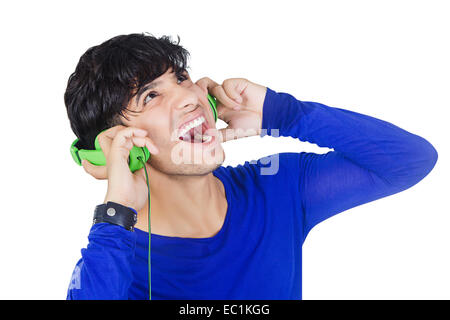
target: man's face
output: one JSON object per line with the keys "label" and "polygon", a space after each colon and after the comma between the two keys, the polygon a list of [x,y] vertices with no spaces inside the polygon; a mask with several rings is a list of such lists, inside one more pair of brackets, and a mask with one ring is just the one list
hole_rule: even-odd
{"label": "man's face", "polygon": [[193,83],[186,71],[177,76],[169,67],[167,72],[144,86],[129,103],[128,109],[141,112],[136,114],[127,112],[128,121],[122,117],[123,125],[135,127],[147,130],[148,136],[156,145],[160,152],[156,155],[152,155],[149,162],[155,169],[170,175],[204,175],[211,172],[223,163],[225,156],[215,124],[214,117],[207,98],[207,90]]}

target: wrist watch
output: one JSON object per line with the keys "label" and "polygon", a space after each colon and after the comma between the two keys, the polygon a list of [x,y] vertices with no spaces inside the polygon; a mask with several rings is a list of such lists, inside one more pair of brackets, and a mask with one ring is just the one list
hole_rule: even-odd
{"label": "wrist watch", "polygon": [[134,231],[134,227],[137,221],[137,214],[135,210],[131,208],[109,200],[106,204],[101,204],[96,206],[93,219],[93,225],[99,223],[108,223],[121,226],[130,231]]}

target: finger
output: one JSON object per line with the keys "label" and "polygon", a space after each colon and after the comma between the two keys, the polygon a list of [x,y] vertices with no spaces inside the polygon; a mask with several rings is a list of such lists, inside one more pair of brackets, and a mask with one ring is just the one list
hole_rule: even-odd
{"label": "finger", "polygon": [[[128,157],[130,151],[133,145],[131,138],[135,136],[138,137],[143,137],[147,135],[147,131],[142,129],[131,127],[127,127],[117,133],[111,145],[111,149],[115,149],[118,148],[123,150],[123,152],[117,152],[116,155],[124,156]],[[146,144],[149,148],[149,152],[151,150],[156,154],[159,150],[150,138],[148,138]]]}
{"label": "finger", "polygon": [[228,115],[231,115],[234,111],[231,109],[226,107],[222,104],[221,103],[217,105],[217,108],[218,118],[226,122],[227,122]]}
{"label": "finger", "polygon": [[[115,146],[117,147],[121,147],[129,151],[130,151],[133,146],[133,144],[130,139],[130,138],[134,136],[143,137],[147,135],[147,131],[146,130],[134,127],[127,127],[118,125],[112,130],[104,131],[105,134],[100,145],[106,157],[109,153],[109,151],[113,143],[117,136],[121,135],[121,137]],[[146,143],[141,146],[146,146],[151,154],[158,154],[159,150],[156,145],[151,139],[147,137]],[[99,141],[100,143],[100,136]]]}
{"label": "finger", "polygon": [[107,177],[107,170],[106,166],[97,166],[92,164],[88,161],[86,160],[82,160],[82,165],[85,171],[89,174],[95,178],[100,180],[108,178]]}
{"label": "finger", "polygon": [[106,158],[107,158],[112,142],[118,132],[126,127],[122,125],[119,125],[112,127],[102,132],[98,135],[98,140],[100,147],[102,150],[105,157]]}
{"label": "finger", "polygon": [[125,125],[117,125],[115,126],[110,128],[104,131],[99,134],[99,140],[106,137],[106,138],[113,139],[115,139],[114,138],[118,132],[128,127],[124,126]]}
{"label": "finger", "polygon": [[209,92],[213,89],[212,88],[219,86],[220,85],[208,77],[204,77],[200,79],[195,83],[199,86],[206,92],[208,93]]}
{"label": "finger", "polygon": [[241,104],[243,100],[241,96],[241,94],[246,88],[248,84],[247,80],[243,78],[234,78],[232,79],[227,79],[223,82],[222,86],[227,95],[232,99],[239,104]]}
{"label": "finger", "polygon": [[219,117],[220,119],[223,115],[228,109],[221,104],[220,103],[217,107],[218,118]]}
{"label": "finger", "polygon": [[132,138],[133,144],[139,147],[147,147],[147,148],[151,154],[157,154],[159,153],[159,149],[156,148],[153,143],[151,139],[147,137],[139,137],[133,136]]}
{"label": "finger", "polygon": [[218,86],[211,89],[211,91],[212,95],[216,97],[224,106],[230,109],[234,109],[239,107],[240,105],[235,101],[230,98],[226,93],[223,87],[222,86]]}

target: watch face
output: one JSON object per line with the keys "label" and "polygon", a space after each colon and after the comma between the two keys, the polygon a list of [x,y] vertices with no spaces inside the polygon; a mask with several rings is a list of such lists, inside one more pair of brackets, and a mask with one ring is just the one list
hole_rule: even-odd
{"label": "watch face", "polygon": [[116,212],[117,211],[113,208],[111,207],[109,208],[108,208],[106,212],[108,216],[112,217],[115,216]]}

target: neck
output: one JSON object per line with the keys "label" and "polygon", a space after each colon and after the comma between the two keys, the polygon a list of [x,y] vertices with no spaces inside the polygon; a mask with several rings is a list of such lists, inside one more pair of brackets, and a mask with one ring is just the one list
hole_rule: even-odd
{"label": "neck", "polygon": [[[227,204],[224,188],[222,182],[211,173],[204,175],[193,176],[181,175],[167,175],[153,168],[147,164],[147,169],[149,180],[150,189],[151,233],[168,236],[199,238],[204,237],[212,237],[219,231],[223,224],[227,209]],[[138,212],[138,221],[135,227],[148,232],[148,201],[143,209]]]}

